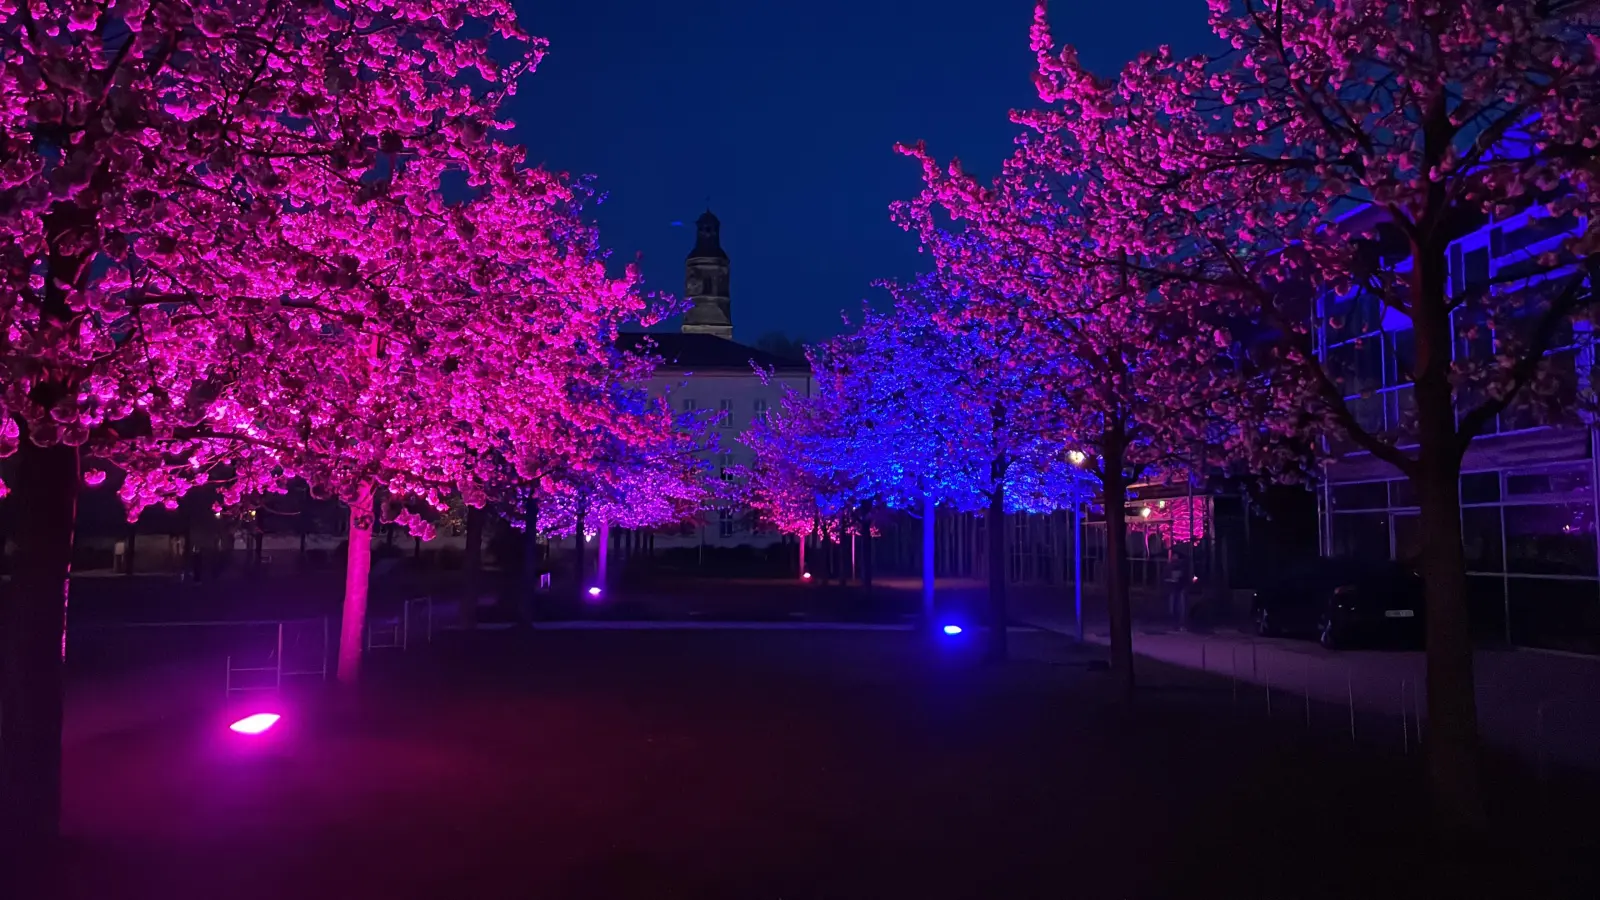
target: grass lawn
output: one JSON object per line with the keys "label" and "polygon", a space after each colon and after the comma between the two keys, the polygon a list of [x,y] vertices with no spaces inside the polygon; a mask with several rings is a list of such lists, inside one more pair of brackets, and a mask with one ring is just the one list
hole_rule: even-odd
{"label": "grass lawn", "polygon": [[1593,837],[1508,805],[1493,848],[1466,855],[1439,855],[1427,835],[1416,758],[1380,757],[1245,718],[1178,688],[1150,690],[1131,713],[1105,701],[1105,674],[1087,671],[1071,646],[1043,634],[1016,635],[1017,663],[980,668],[958,638],[933,644],[906,632],[748,631],[508,631],[448,636],[429,650],[373,656],[359,697],[291,697],[282,729],[255,743],[225,733],[222,715],[178,717],[90,738],[68,747],[64,897],[79,898],[717,898],[1047,898],[1592,896]]}

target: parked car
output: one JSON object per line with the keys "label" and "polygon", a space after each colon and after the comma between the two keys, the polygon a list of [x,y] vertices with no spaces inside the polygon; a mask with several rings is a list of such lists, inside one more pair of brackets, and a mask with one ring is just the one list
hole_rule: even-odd
{"label": "parked car", "polygon": [[1285,568],[1255,593],[1254,618],[1259,634],[1315,638],[1328,649],[1361,645],[1389,644],[1420,647],[1423,639],[1424,602],[1421,578],[1409,567],[1396,563],[1366,563],[1343,559],[1316,559]]}

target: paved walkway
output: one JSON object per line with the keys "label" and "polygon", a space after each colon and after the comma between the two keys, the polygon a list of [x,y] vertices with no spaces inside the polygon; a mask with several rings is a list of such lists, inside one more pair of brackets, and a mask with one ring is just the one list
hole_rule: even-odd
{"label": "paved walkway", "polygon": [[[1218,629],[1207,633],[1177,632],[1163,626],[1135,625],[1134,651],[1139,656],[1281,692],[1287,702],[1306,696],[1324,703],[1353,706],[1358,714],[1413,718],[1421,708],[1426,728],[1426,685],[1424,655],[1420,652],[1372,651],[1329,651],[1310,641],[1258,637],[1235,629]],[[1571,766],[1600,771],[1600,658],[1526,649],[1478,651],[1475,658],[1480,729],[1487,743],[1533,763]],[[1023,597],[1013,604],[1013,618],[1022,623],[1069,636],[1077,632],[1071,609],[1055,601]],[[1085,640],[1102,645],[1109,643],[1105,622],[1089,618]]]}

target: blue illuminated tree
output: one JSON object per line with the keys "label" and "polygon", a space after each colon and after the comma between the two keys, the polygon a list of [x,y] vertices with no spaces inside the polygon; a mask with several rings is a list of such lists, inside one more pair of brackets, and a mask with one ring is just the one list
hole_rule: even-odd
{"label": "blue illuminated tree", "polygon": [[909,285],[887,285],[894,300],[891,312],[867,311],[856,330],[818,346],[810,355],[817,388],[810,397],[789,396],[772,423],[750,437],[759,459],[751,481],[757,487],[788,471],[791,496],[815,496],[821,509],[835,511],[865,500],[915,512],[924,519],[923,609],[925,625],[933,614],[933,524],[936,507],[983,512],[989,519],[989,657],[1005,657],[1005,513],[1055,510],[1070,503],[1077,474],[1066,455],[1054,398],[1056,366],[1026,353],[1022,336],[961,313],[971,301],[950,283],[928,275]]}

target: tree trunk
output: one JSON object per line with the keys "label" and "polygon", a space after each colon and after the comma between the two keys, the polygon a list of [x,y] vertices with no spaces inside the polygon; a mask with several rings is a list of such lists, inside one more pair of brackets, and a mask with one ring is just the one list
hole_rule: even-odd
{"label": "tree trunk", "polygon": [[1462,543],[1459,479],[1463,449],[1459,441],[1450,368],[1454,332],[1449,321],[1445,250],[1441,239],[1431,245],[1413,246],[1412,289],[1414,293],[1415,381],[1419,451],[1412,479],[1419,496],[1423,547],[1421,565],[1425,586],[1428,728],[1425,746],[1428,781],[1436,814],[1445,828],[1455,832],[1482,833],[1488,826],[1482,799],[1472,645],[1466,600],[1465,560]]}
{"label": "tree trunk", "polygon": [[1008,623],[1006,571],[1005,484],[1001,481],[991,490],[988,514],[988,596],[987,613],[988,639],[985,657],[987,662],[1004,662],[1008,656]]}
{"label": "tree trunk", "polygon": [[[12,502],[18,522],[13,579],[0,604],[0,650],[3,654],[3,681],[0,685],[0,830],[11,858],[4,886],[15,887],[51,849],[59,831],[61,790],[62,686],[68,595],[79,477],[78,449],[61,445],[43,448],[33,445],[25,427],[17,456]],[[7,896],[29,896],[18,889]]]}
{"label": "tree trunk", "polygon": [[524,540],[523,587],[521,601],[518,605],[519,616],[525,623],[537,618],[540,576],[543,563],[538,531],[539,503],[536,494],[531,493],[524,505]]}
{"label": "tree trunk", "polygon": [[797,577],[803,581],[806,573],[806,564],[807,536],[803,534],[797,536],[798,544],[798,572]]}
{"label": "tree trunk", "polygon": [[872,519],[873,501],[869,499],[863,503],[864,514],[859,528],[861,532],[860,537],[861,554],[860,561],[860,577],[863,589],[870,594],[872,589],[875,559],[872,532]]}
{"label": "tree trunk", "polygon": [[1423,542],[1422,571],[1425,587],[1428,732],[1426,742],[1428,777],[1436,808],[1449,828],[1481,832],[1487,825],[1479,776],[1478,720],[1475,697],[1473,649],[1466,603],[1465,563],[1460,523],[1459,475],[1439,465],[1438,470],[1425,472],[1418,488]]}
{"label": "tree trunk", "polygon": [[585,505],[581,494],[575,508],[575,522],[574,589],[580,597],[584,596],[587,586],[586,556],[585,545]]}
{"label": "tree trunk", "polygon": [[935,547],[937,507],[934,497],[931,493],[926,493],[923,500],[922,563],[922,626],[931,632],[935,626]]}
{"label": "tree trunk", "polygon": [[848,585],[850,577],[851,552],[847,544],[848,513],[840,513],[836,526],[838,539],[835,545],[835,554],[836,572],[839,586],[843,587]]}
{"label": "tree trunk", "polygon": [[608,524],[602,523],[599,528],[598,545],[598,554],[595,583],[604,590],[607,586],[608,578],[609,551],[611,539],[611,530]]}
{"label": "tree trunk", "polygon": [[358,488],[356,496],[351,503],[344,602],[342,615],[336,680],[342,685],[351,686],[358,680],[361,660],[368,598],[372,535],[375,516],[373,505],[374,489],[371,483],[364,482]]}
{"label": "tree trunk", "polygon": [[1112,673],[1122,699],[1131,702],[1135,685],[1131,630],[1131,612],[1129,598],[1128,565],[1126,550],[1126,504],[1127,484],[1123,474],[1124,452],[1119,440],[1108,440],[1103,451],[1102,472],[1107,529],[1106,542],[1106,580]]}
{"label": "tree trunk", "polygon": [[487,516],[487,510],[468,506],[466,514],[465,531],[465,545],[463,565],[464,596],[457,611],[462,629],[470,633],[476,629],[479,596],[481,592],[482,548],[483,533]]}

